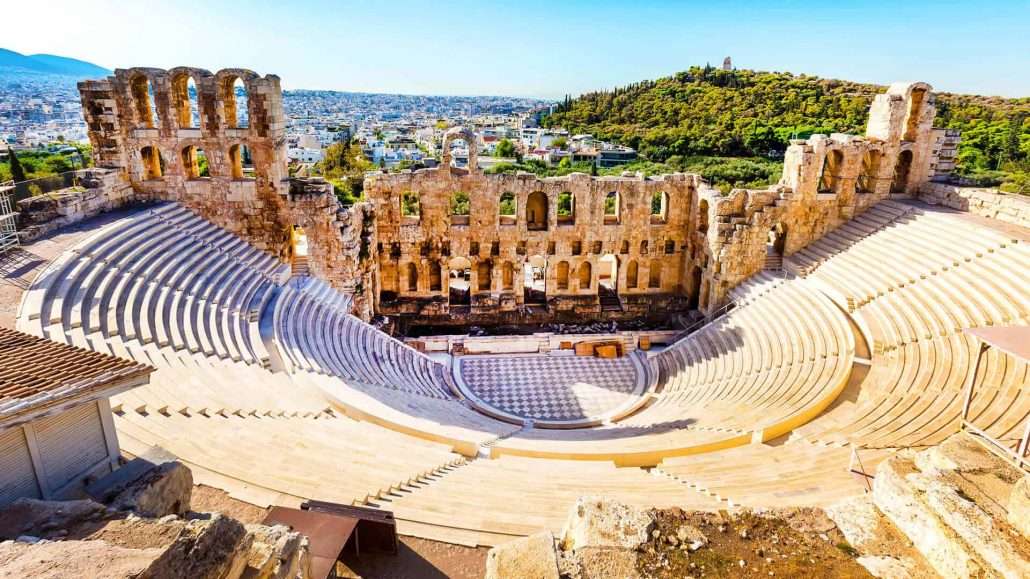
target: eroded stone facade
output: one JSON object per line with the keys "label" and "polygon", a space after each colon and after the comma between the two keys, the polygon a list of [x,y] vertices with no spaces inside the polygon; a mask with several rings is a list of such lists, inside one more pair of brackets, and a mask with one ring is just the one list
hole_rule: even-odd
{"label": "eroded stone facade", "polygon": [[[194,68],[158,69],[121,69],[108,79],[79,83],[97,166],[119,168],[139,199],[172,199],[284,260],[291,256],[289,229],[298,225],[307,232],[310,270],[337,288],[355,296],[355,313],[366,320],[377,312],[429,323],[508,322],[656,317],[695,308],[710,315],[725,303],[729,290],[765,267],[768,254],[791,255],[884,197],[913,195],[935,174],[939,151],[933,145],[934,98],[927,84],[895,84],[873,101],[866,135],[817,135],[790,143],[779,184],[764,191],[739,189],[724,195],[695,175],[593,177],[583,174],[541,179],[531,174],[485,174],[476,167],[476,138],[468,129],[454,128],[445,135],[441,167],[370,176],[364,185],[368,201],[344,210],[328,185],[317,180],[292,180],[288,178],[280,78],[235,68],[214,73]],[[466,167],[451,167],[450,143],[457,139],[469,144],[469,161]],[[467,293],[450,291],[452,279],[468,286]],[[209,171],[201,175],[200,151]]]}

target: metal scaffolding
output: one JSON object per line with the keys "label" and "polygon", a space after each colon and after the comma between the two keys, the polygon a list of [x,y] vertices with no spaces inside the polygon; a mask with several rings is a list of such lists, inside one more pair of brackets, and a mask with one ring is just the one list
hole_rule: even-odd
{"label": "metal scaffolding", "polygon": [[0,254],[4,253],[13,248],[20,247],[20,242],[17,234],[16,219],[17,215],[13,208],[12,200],[14,193],[13,183],[0,183]]}

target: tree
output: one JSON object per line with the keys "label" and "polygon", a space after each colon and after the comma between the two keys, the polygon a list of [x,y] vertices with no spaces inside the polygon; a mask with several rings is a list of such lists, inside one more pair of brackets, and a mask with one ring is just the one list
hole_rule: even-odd
{"label": "tree", "polygon": [[26,180],[26,174],[20,162],[10,146],[8,146],[8,156],[12,178],[16,182],[21,182]]}
{"label": "tree", "polygon": [[381,169],[385,169],[386,165],[386,162],[385,157],[380,157],[378,163],[378,164]]}
{"label": "tree", "polygon": [[598,174],[598,169],[596,160],[595,160],[591,162],[591,166],[590,175],[593,176],[597,176]]}
{"label": "tree", "polygon": [[555,147],[562,150],[566,150],[568,143],[567,138],[563,137],[557,137],[551,141],[551,147]]}
{"label": "tree", "polygon": [[498,144],[494,156],[508,158],[515,157],[517,153],[516,149],[513,143],[505,137]]}

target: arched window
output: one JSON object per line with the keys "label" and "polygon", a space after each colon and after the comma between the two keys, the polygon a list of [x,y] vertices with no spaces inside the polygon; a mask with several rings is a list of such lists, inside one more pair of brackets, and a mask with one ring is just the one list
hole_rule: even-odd
{"label": "arched window", "polygon": [[517,218],[516,196],[511,191],[504,191],[500,197],[498,209],[499,221],[499,225],[515,225]]}
{"label": "arched window", "polygon": [[143,167],[143,176],[144,180],[150,180],[162,178],[164,170],[163,160],[157,147],[153,146],[146,146],[141,149],[141,155]]}
{"label": "arched window", "polygon": [[698,231],[702,234],[707,234],[709,227],[709,204],[707,200],[702,199],[699,203],[698,210]]}
{"label": "arched window", "polygon": [[621,246],[620,250],[620,254],[624,255],[629,253],[629,251],[630,245],[628,240],[623,240]]}
{"label": "arched window", "polygon": [[451,221],[451,225],[468,225],[470,221],[470,212],[469,195],[462,191],[452,192],[450,205]]}
{"label": "arched window", "polygon": [[605,198],[603,213],[603,222],[606,224],[616,224],[620,222],[621,206],[620,194],[614,191],[608,193]]}
{"label": "arched window", "polygon": [[922,88],[914,88],[909,95],[909,109],[905,121],[905,130],[901,140],[912,142],[916,141],[918,137],[919,118],[921,114],[923,102],[926,95],[926,90]]}
{"label": "arched window", "polygon": [[688,298],[688,307],[691,309],[697,309],[700,303],[700,299],[702,276],[702,269],[696,265],[692,270]]}
{"label": "arched window", "polygon": [[488,259],[480,262],[477,269],[478,285],[478,289],[482,291],[487,291],[491,289],[492,265]]}
{"label": "arched window", "polygon": [[546,195],[542,192],[531,192],[527,199],[526,210],[526,216],[527,228],[530,230],[546,230],[548,218],[548,204]]}
{"label": "arched window", "polygon": [[191,180],[195,179],[206,178],[210,176],[209,166],[206,154],[203,150],[191,145],[184,148],[181,154],[185,177]]}
{"label": "arched window", "polygon": [[247,128],[249,124],[249,95],[245,83],[238,76],[227,76],[222,80],[221,93],[223,109],[223,118],[227,128]]}
{"label": "arched window", "polygon": [[581,290],[591,288],[592,278],[592,267],[590,262],[586,262],[581,263],[578,270],[578,277]]}
{"label": "arched window", "polygon": [[138,128],[156,128],[160,125],[155,104],[153,87],[148,78],[142,74],[137,74],[130,82],[130,91],[132,95],[136,112]]}
{"label": "arched window", "polygon": [[569,286],[569,264],[565,261],[560,261],[556,267],[556,281],[557,289],[562,290],[567,290]]}
{"label": "arched window", "polygon": [[172,105],[175,112],[177,126],[181,129],[199,127],[199,119],[198,94],[196,84],[192,76],[185,74],[179,74],[171,79],[171,95]]}
{"label": "arched window", "polygon": [[636,260],[632,260],[627,264],[626,283],[627,288],[637,288],[638,272],[639,267]]}
{"label": "arched window", "polygon": [[418,290],[418,272],[416,264],[408,262],[407,267],[407,290],[413,292]]}
{"label": "arched window", "polygon": [[565,190],[559,194],[557,198],[557,221],[558,225],[572,225],[575,221],[575,210],[576,210],[574,194]]}
{"label": "arched window", "polygon": [[471,262],[463,257],[453,257],[448,264],[449,272],[449,282],[448,301],[450,305],[471,305],[471,300],[470,292]]}
{"label": "arched window", "polygon": [[880,165],[881,151],[873,149],[864,153],[859,175],[858,184],[858,191],[864,193],[870,193],[875,191]]}
{"label": "arched window", "polygon": [[420,203],[419,196],[411,190],[402,192],[401,197],[401,213],[403,217],[407,217],[420,218]]}
{"label": "arched window", "polygon": [[646,240],[641,240],[640,245],[639,252],[641,255],[645,255],[648,253],[649,249],[649,245],[648,240],[644,239]]}
{"label": "arched window", "polygon": [[651,206],[650,219],[651,223],[659,224],[667,222],[669,195],[663,191],[657,191],[652,195],[651,202]]}
{"label": "arched window", "polygon": [[504,290],[514,290],[514,267],[510,262],[506,262],[503,264],[502,275],[502,286]]}
{"label": "arched window", "polygon": [[649,288],[654,289],[661,289],[661,261],[657,259],[653,259],[650,263],[649,268]]}
{"label": "arched window", "polygon": [[913,155],[909,149],[901,152],[895,165],[891,187],[891,193],[896,194],[903,194],[907,192],[908,183]]}
{"label": "arched window", "polygon": [[241,180],[245,178],[244,167],[244,145],[236,144],[230,147],[228,156],[231,178],[235,180]]}
{"label": "arched window", "polygon": [[840,176],[843,168],[844,158],[843,152],[839,150],[832,150],[826,156],[823,164],[818,191],[821,193],[837,193],[840,183]]}
{"label": "arched window", "polygon": [[442,289],[441,280],[441,267],[439,263],[434,261],[429,264],[429,291],[439,291]]}

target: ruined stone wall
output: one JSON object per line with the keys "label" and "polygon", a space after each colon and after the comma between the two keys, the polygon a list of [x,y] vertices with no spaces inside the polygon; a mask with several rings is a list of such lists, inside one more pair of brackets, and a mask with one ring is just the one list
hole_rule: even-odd
{"label": "ruined stone wall", "polygon": [[929,182],[921,185],[918,194],[919,199],[931,204],[944,206],[963,211],[967,211],[985,217],[1030,228],[1030,197],[1009,193],[1004,193],[997,190],[972,187],[963,187],[942,183]]}
{"label": "ruined stone wall", "polygon": [[136,198],[136,194],[121,171],[105,169],[83,169],[75,172],[76,181],[82,189],[73,189],[56,191],[45,195],[27,198],[17,203],[18,219],[18,234],[21,241],[26,243],[57,229],[89,218],[133,202]]}
{"label": "ruined stone wall", "polygon": [[[584,174],[542,179],[528,173],[491,175],[442,165],[438,168],[376,175],[366,180],[365,193],[375,212],[378,242],[375,248],[379,269],[377,311],[455,322],[498,313],[525,314],[524,281],[530,257],[537,256],[547,262],[543,270],[547,309],[551,315],[565,313],[588,317],[601,314],[598,289],[602,255],[610,254],[618,261],[615,284],[625,313],[643,314],[684,308],[690,290],[683,285],[684,271],[692,257],[693,245],[687,234],[696,204],[698,177],[682,174],[645,178],[641,176],[594,178]],[[451,270],[463,265],[460,258],[467,259],[471,272],[471,306],[448,303],[448,281]],[[469,195],[468,216],[452,215],[453,195],[459,191]],[[558,216],[559,195],[572,194],[572,216]],[[499,208],[502,194],[514,198],[515,216],[501,216]],[[403,215],[402,200],[405,195],[418,198],[418,215]],[[616,194],[616,215],[604,215],[606,196]],[[652,197],[657,193],[664,201],[665,211],[652,216]]]}

